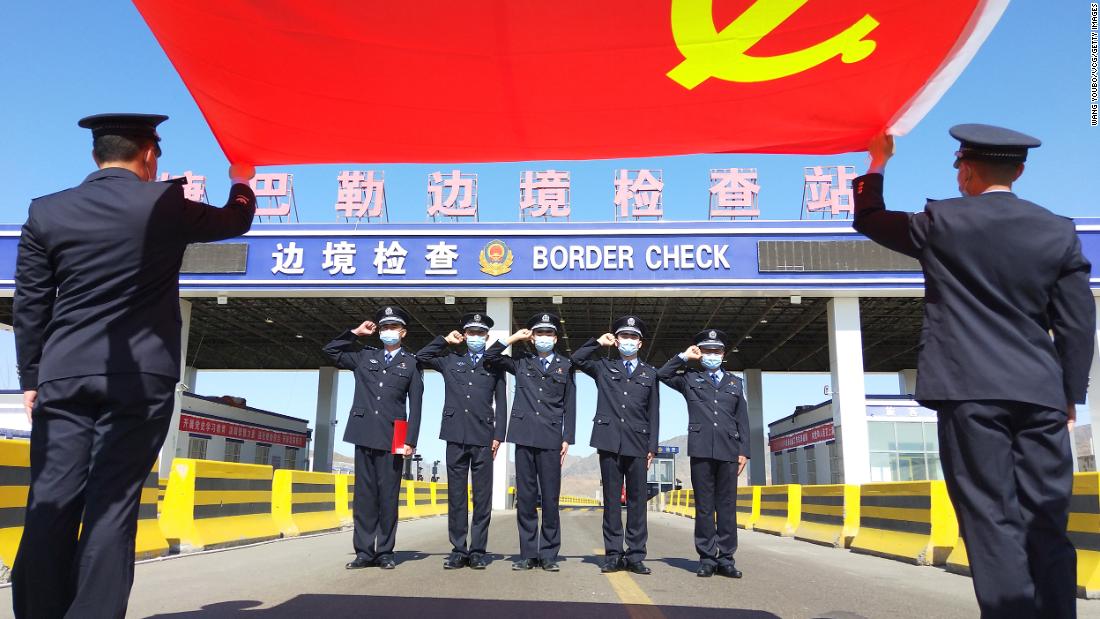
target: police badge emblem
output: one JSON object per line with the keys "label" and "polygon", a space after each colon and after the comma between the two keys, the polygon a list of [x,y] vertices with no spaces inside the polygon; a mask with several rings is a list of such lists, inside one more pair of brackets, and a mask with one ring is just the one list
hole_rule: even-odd
{"label": "police badge emblem", "polygon": [[482,272],[492,276],[499,276],[510,272],[514,259],[514,254],[502,240],[493,240],[485,245],[479,256],[479,262]]}

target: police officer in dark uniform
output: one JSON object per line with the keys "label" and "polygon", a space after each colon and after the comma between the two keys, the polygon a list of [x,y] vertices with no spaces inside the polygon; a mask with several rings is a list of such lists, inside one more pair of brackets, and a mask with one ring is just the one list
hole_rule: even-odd
{"label": "police officer in dark uniform", "polygon": [[[499,446],[506,436],[507,412],[506,384],[504,371],[498,368],[490,369],[484,359],[487,338],[494,321],[483,312],[471,312],[461,318],[462,331],[453,331],[446,337],[438,336],[415,355],[423,367],[436,370],[443,376],[445,389],[440,438],[447,442],[446,459],[448,487],[448,531],[453,551],[444,563],[444,569],[456,569],[468,564],[473,569],[483,569],[487,566],[486,549],[491,512],[493,464]],[[473,512],[472,524],[468,526],[467,478],[472,480]],[[450,351],[447,344],[458,345],[466,343],[465,351]]]}
{"label": "police officer in dark uniform", "polygon": [[13,572],[13,603],[16,617],[123,617],[133,579],[134,547],[141,490],[169,429],[180,370],[181,327],[178,281],[184,251],[188,243],[214,241],[237,236],[249,231],[256,201],[247,183],[253,172],[249,166],[231,166],[232,187],[227,205],[221,209],[185,199],[181,182],[154,183],[161,151],[156,128],[167,116],[140,114],[102,114],[81,119],[79,126],[93,130],[93,158],[99,168],[76,187],[33,200],[19,241],[13,315],[20,384],[31,423],[31,479],[23,534]]}
{"label": "police officer in dark uniform", "polygon": [[[513,563],[513,570],[528,570],[540,566],[546,571],[558,572],[558,553],[560,548],[559,501],[562,465],[569,446],[575,439],[576,397],[573,363],[567,357],[554,352],[562,326],[560,317],[546,311],[532,316],[526,327],[508,337],[507,341],[494,343],[485,353],[490,367],[499,367],[516,376],[516,388],[506,439],[516,445],[515,455],[517,516],[521,559]],[[520,342],[531,342],[537,352],[515,351],[509,356],[502,354],[506,348]],[[539,527],[537,504],[540,494],[542,513],[541,534]]]}
{"label": "police officer in dark uniform", "polygon": [[[697,576],[710,577],[717,571],[722,577],[739,578],[743,575],[735,565],[733,556],[737,548],[736,505],[737,481],[747,462],[749,452],[749,426],[742,380],[721,368],[725,352],[729,346],[729,337],[718,329],[707,329],[694,336],[695,345],[669,360],[658,372],[661,381],[684,395],[688,409],[688,452],[696,507],[694,543],[701,561]],[[701,368],[687,367],[692,360],[700,362]]]}
{"label": "police officer in dark uniform", "polygon": [[[591,339],[573,353],[573,363],[597,382],[598,399],[590,445],[598,450],[604,499],[603,534],[606,559],[601,569],[604,574],[625,568],[636,574],[648,574],[652,571],[643,564],[648,536],[646,504],[648,500],[647,470],[657,450],[659,426],[659,384],[655,368],[641,361],[638,356],[646,333],[646,325],[641,318],[629,314],[613,322],[612,332]],[[621,495],[625,478],[627,508],[626,551],[623,550],[624,536],[621,514]],[[619,359],[593,358],[601,347],[618,347]]]}
{"label": "police officer in dark uniform", "polygon": [[1076,555],[1066,532],[1073,479],[1069,426],[1075,418],[1075,404],[1085,400],[1095,329],[1095,308],[1089,285],[1091,265],[1082,253],[1073,222],[1012,194],[1011,185],[1022,174],[1029,149],[1040,146],[1039,140],[1015,131],[986,125],[958,125],[949,131],[961,144],[954,161],[961,198],[927,202],[923,213],[885,211],[883,196],[883,170],[894,149],[891,136],[879,135],[871,141],[871,171],[853,181],[856,211],[855,228],[880,244],[919,260],[925,277],[925,311],[915,399],[937,412],[941,462],[947,487],[966,543],[975,591],[983,617],[1073,617],[1076,609]]}
{"label": "police officer in dark uniform", "polygon": [[[349,570],[375,566],[385,569],[395,569],[394,552],[403,459],[414,453],[420,426],[423,391],[422,375],[415,356],[402,347],[409,315],[399,307],[386,306],[378,310],[374,321],[365,321],[358,327],[343,333],[323,348],[323,352],[341,369],[353,370],[356,381],[353,402],[343,440],[355,444],[355,490],[353,510],[355,559],[345,565]],[[393,454],[395,420],[406,420],[406,403],[408,408],[407,429],[402,453]],[[377,330],[384,348],[360,347],[356,339],[373,335]]]}

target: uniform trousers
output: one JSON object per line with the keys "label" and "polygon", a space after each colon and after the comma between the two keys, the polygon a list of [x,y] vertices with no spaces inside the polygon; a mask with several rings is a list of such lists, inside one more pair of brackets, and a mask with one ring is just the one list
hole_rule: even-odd
{"label": "uniform trousers", "polygon": [[1073,471],[1066,413],[1036,405],[1009,401],[952,401],[925,404],[937,410],[941,461],[947,487],[967,549],[975,592],[983,618],[1075,617],[1076,606],[1076,552],[1066,532],[1073,481]]}
{"label": "uniform trousers", "polygon": [[[561,477],[561,458],[559,449],[545,449],[516,444],[515,455],[517,506],[517,519],[521,559],[538,559],[545,562],[556,562],[561,543],[561,536],[559,516],[559,501]],[[537,505],[541,494],[542,523],[540,528]]]}
{"label": "uniform trousers", "polygon": [[134,373],[84,376],[47,381],[39,387],[33,414],[30,447],[30,484],[23,535],[13,569],[13,604],[16,617],[39,619],[62,617],[97,618],[123,618],[134,576],[135,540],[142,488],[164,442],[172,416],[177,377]]}
{"label": "uniform trousers", "polygon": [[[598,454],[601,472],[604,505],[602,526],[605,554],[608,559],[623,558],[629,563],[641,562],[645,557],[648,537],[646,504],[648,497],[646,457],[626,456],[611,452],[600,450]],[[625,534],[626,549],[624,554],[624,533],[621,512],[621,496],[625,479],[627,510],[627,524]]]}
{"label": "uniform trousers", "polygon": [[355,492],[353,502],[353,547],[358,558],[373,561],[392,558],[395,544],[403,457],[388,450],[380,450],[357,445],[355,449]]}
{"label": "uniform trousers", "polygon": [[[448,531],[453,553],[465,556],[472,554],[484,554],[486,550],[492,503],[493,465],[491,447],[448,442],[446,452],[448,487]],[[472,480],[473,510],[472,522],[468,522],[468,506],[467,479]]]}
{"label": "uniform trousers", "polygon": [[738,463],[706,458],[693,458],[689,460],[695,507],[694,541],[701,563],[711,565],[734,565],[733,555],[737,549],[736,504]]}

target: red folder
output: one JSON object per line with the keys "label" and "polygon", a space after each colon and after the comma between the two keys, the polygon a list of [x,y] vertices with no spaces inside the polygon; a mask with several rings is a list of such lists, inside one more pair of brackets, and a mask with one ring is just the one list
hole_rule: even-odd
{"label": "red folder", "polygon": [[407,428],[408,424],[406,420],[395,420],[392,447],[392,453],[404,455],[404,448],[406,441]]}

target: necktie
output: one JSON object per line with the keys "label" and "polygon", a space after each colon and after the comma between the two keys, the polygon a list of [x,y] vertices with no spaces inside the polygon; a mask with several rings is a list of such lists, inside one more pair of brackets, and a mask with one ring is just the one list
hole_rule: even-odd
{"label": "necktie", "polygon": [[720,379],[717,373],[712,373],[711,376],[713,384],[717,387],[720,385]]}
{"label": "necktie", "polygon": [[472,363],[476,366],[479,362],[479,355],[475,354],[471,354],[471,359]]}
{"label": "necktie", "polygon": [[550,365],[550,361],[549,358],[543,358],[542,361],[544,372],[548,371]]}
{"label": "necktie", "polygon": [[633,362],[629,361],[625,361],[625,365],[628,376],[632,375],[633,369]]}
{"label": "necktie", "polygon": [[385,363],[388,364],[392,361],[392,357],[391,353],[387,352],[386,352],[384,356]]}

